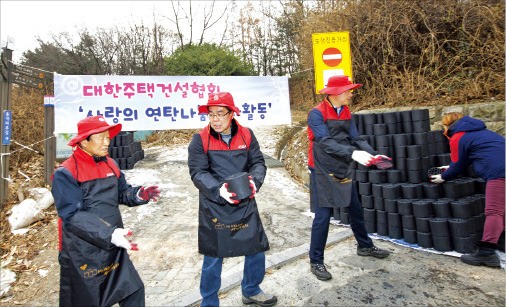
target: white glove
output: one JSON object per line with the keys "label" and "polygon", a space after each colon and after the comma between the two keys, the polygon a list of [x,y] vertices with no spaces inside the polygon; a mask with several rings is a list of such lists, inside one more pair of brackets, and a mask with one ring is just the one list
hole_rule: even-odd
{"label": "white glove", "polygon": [[362,165],[367,166],[373,157],[372,155],[365,151],[358,150],[354,150],[352,154],[352,159],[358,163]]}
{"label": "white glove", "polygon": [[111,243],[118,247],[127,249],[128,250],[138,250],[137,245],[138,244],[132,243],[126,238],[126,236],[130,236],[134,233],[129,229],[119,228],[117,228],[113,231],[111,239]]}
{"label": "white glove", "polygon": [[449,167],[449,165],[447,165],[438,167],[440,169],[444,171],[446,171]]}
{"label": "white glove", "polygon": [[431,182],[436,183],[443,183],[445,181],[440,174],[438,175],[434,175],[430,176],[431,178]]}
{"label": "white glove", "polygon": [[236,204],[239,203],[239,200],[234,200],[231,198],[236,196],[236,194],[234,193],[230,193],[227,188],[228,188],[228,183],[225,183],[220,187],[219,192],[221,197],[225,199],[228,203],[232,204]]}
{"label": "white glove", "polygon": [[257,192],[257,189],[252,177],[253,176],[248,176],[250,184],[251,190],[252,188],[252,193],[250,197],[248,198],[254,198]]}

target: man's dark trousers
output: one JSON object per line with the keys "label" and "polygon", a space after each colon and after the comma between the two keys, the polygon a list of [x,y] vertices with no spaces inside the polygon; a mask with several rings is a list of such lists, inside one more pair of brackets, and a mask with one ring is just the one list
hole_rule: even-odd
{"label": "man's dark trousers", "polygon": [[[330,218],[333,212],[333,208],[319,207],[316,201],[317,189],[314,170],[310,169],[310,178],[311,190],[314,192],[309,196],[313,199],[315,204],[314,211],[315,216],[313,220],[311,235],[310,249],[309,251],[310,263],[324,263],[324,251],[328,235]],[[351,199],[348,211],[350,225],[359,247],[372,247],[373,243],[367,233],[365,226],[363,215],[363,209],[356,190],[355,185],[353,185]]]}

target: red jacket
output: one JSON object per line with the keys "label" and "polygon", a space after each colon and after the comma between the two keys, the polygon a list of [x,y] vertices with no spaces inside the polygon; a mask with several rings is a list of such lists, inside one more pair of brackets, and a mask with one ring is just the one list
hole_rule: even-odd
{"label": "red jacket", "polygon": [[64,162],[54,173],[52,180],[52,192],[59,217],[59,228],[60,250],[58,259],[60,264],[60,306],[111,306],[141,288],[143,284],[125,249],[117,247],[111,243],[111,235],[115,228],[123,228],[123,223],[119,207],[119,203],[134,206],[148,203],[137,199],[136,193],[139,188],[128,185],[123,174],[112,159],[105,157],[96,160],[78,146],[72,156]]}

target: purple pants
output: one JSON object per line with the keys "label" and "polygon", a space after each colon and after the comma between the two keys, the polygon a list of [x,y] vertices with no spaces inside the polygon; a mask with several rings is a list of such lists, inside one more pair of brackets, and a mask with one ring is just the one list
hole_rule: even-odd
{"label": "purple pants", "polygon": [[505,178],[498,178],[500,179],[489,180],[486,185],[485,200],[485,220],[482,241],[490,243],[497,244],[499,238],[505,227],[505,221],[504,217],[505,213]]}

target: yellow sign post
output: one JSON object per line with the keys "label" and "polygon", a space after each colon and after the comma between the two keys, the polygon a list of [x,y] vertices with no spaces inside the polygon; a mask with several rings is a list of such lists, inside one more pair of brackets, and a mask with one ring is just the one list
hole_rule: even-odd
{"label": "yellow sign post", "polygon": [[352,80],[352,71],[351,52],[349,38],[349,32],[329,32],[327,33],[313,33],[312,36],[315,79],[315,90],[317,94],[324,87],[330,77],[337,75],[348,75]]}

